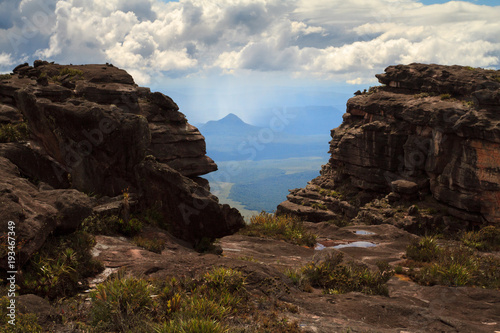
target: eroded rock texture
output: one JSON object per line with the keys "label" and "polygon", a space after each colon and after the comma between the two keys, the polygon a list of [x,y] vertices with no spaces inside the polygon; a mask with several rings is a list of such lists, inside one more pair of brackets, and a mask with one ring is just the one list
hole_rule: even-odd
{"label": "eroded rock texture", "polygon": [[[305,189],[292,190],[287,200],[278,206],[278,212],[297,214],[308,220],[317,221],[335,218],[367,217],[373,213],[366,204],[375,199],[385,198],[385,202],[435,202],[436,209],[455,220],[465,221],[470,224],[500,224],[500,71],[479,69],[468,67],[412,64],[387,67],[384,74],[376,75],[382,86],[370,88],[368,92],[359,92],[347,102],[347,109],[342,125],[331,132],[332,138],[330,145],[331,160],[324,166],[320,176],[312,181]],[[394,212],[386,211],[385,218],[394,218]]]}
{"label": "eroded rock texture", "polygon": [[0,189],[2,213],[0,221],[3,232],[9,219],[15,221],[19,236],[18,243],[22,245],[22,257],[26,258],[40,247],[48,233],[73,231],[99,202],[85,194],[114,197],[125,191],[137,194],[140,205],[160,207],[176,235],[193,242],[203,237],[219,237],[235,232],[244,222],[237,210],[218,204],[218,199],[207,190],[209,183],[198,177],[217,169],[216,165],[206,154],[204,138],[197,128],[189,124],[175,103],[167,96],[136,85],[128,73],[111,65],[99,65],[65,66],[37,60],[33,67],[26,64],[16,67],[10,76],[3,76],[0,82],[0,123],[14,125],[26,120],[30,135],[30,141],[0,144]]}

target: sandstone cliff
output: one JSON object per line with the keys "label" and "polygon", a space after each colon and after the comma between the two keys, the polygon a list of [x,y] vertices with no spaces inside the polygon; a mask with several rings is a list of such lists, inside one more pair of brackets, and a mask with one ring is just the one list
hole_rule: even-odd
{"label": "sandstone cliff", "polygon": [[[233,233],[244,224],[239,212],[226,205],[220,205],[217,198],[210,193],[207,180],[197,177],[217,169],[215,164],[206,154],[204,138],[194,126],[190,125],[175,103],[167,96],[136,85],[128,73],[111,65],[99,65],[65,66],[37,60],[33,67],[26,64],[16,67],[11,75],[2,75],[0,82],[0,118],[4,143],[0,143],[0,194],[2,231],[7,230],[7,222],[12,219],[16,224],[21,263],[25,262],[43,243],[45,238],[52,232],[69,232],[78,227],[82,220],[93,212],[122,209],[122,192],[126,192],[137,208],[159,206],[174,235],[193,242],[205,237],[214,238]],[[27,124],[29,138],[17,138],[15,134]]]}
{"label": "sandstone cliff", "polygon": [[[374,87],[362,93],[358,91],[347,103],[347,109],[342,125],[331,132],[330,152],[331,156],[328,164],[323,167],[320,176],[310,182],[306,188],[292,190],[287,200],[278,206],[278,213],[293,213],[311,221],[347,218],[374,223],[388,222],[409,228],[416,223],[454,227],[469,225],[500,223],[500,71],[458,66],[412,64],[387,67],[384,74],[376,75],[382,86]],[[408,212],[394,210],[401,203],[418,205]]]}

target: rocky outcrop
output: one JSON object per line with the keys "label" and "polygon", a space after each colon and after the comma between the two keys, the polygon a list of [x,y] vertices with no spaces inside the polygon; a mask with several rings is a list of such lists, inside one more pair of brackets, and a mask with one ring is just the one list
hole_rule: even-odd
{"label": "rocky outcrop", "polygon": [[33,67],[26,64],[16,67],[10,76],[3,76],[0,82],[0,122],[9,126],[26,122],[30,133],[30,141],[0,144],[2,211],[1,215],[2,231],[6,231],[7,221],[15,221],[19,236],[18,243],[23,245],[21,252],[24,261],[43,244],[45,237],[52,232],[68,232],[76,229],[80,222],[94,210],[103,211],[102,202],[117,208],[109,200],[97,201],[84,193],[114,198],[125,191],[133,194],[138,207],[156,206],[161,209],[176,236],[194,242],[203,237],[214,238],[233,233],[243,225],[243,219],[237,211],[219,203],[217,198],[208,192],[208,182],[198,176],[216,170],[217,166],[206,154],[204,138],[197,128],[189,124],[175,103],[167,96],[136,85],[128,73],[109,64],[101,65],[64,66],[37,60]]}
{"label": "rocky outcrop", "polygon": [[[359,92],[347,102],[347,111],[341,126],[333,130],[330,145],[331,158],[319,177],[315,179],[304,189],[293,190],[286,201],[277,208],[279,213],[294,213],[312,221],[323,220],[333,214],[337,217],[360,217],[370,215],[368,203],[375,199],[384,199],[385,203],[412,202],[430,203],[434,210],[471,224],[500,224],[500,71],[457,66],[412,64],[387,67],[385,73],[376,76],[383,85],[363,93]],[[315,203],[316,209],[311,208]]]}

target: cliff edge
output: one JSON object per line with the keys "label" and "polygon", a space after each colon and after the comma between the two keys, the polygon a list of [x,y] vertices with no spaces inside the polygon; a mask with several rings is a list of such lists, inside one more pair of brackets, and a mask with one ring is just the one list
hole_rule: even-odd
{"label": "cliff edge", "polygon": [[[355,219],[372,223],[388,222],[410,229],[423,223],[429,226],[443,225],[448,228],[500,223],[500,71],[458,66],[411,64],[389,67],[377,77],[382,86],[373,87],[363,93],[359,91],[348,102],[342,125],[331,131],[330,153],[331,157],[327,165],[323,166],[319,177],[311,181],[306,188],[292,190],[286,201],[278,206],[277,213],[292,213],[310,221],[321,221],[335,219]],[[401,203],[416,205],[409,211],[399,211],[395,208]]]}
{"label": "cliff edge", "polygon": [[16,67],[12,74],[2,75],[0,82],[0,121],[1,125],[0,162],[0,200],[2,208],[0,223],[4,232],[9,220],[15,223],[21,265],[39,248],[50,233],[70,232],[78,228],[82,220],[92,214],[120,213],[126,220],[130,211],[155,207],[162,213],[171,232],[178,237],[195,243],[204,237],[215,238],[233,233],[244,224],[240,213],[226,205],[220,205],[217,198],[210,193],[208,182],[198,176],[214,171],[218,167],[206,154],[204,138],[197,128],[189,124],[174,101],[167,96],[136,85],[132,77],[125,71],[110,65],[60,65],[38,60],[31,66],[24,64]]}

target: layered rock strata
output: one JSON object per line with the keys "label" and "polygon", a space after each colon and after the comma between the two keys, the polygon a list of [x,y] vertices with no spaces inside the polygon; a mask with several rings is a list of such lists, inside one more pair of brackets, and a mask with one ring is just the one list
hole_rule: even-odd
{"label": "layered rock strata", "polygon": [[123,191],[132,194],[139,207],[159,207],[175,235],[194,242],[204,237],[220,237],[234,232],[243,225],[243,219],[237,211],[226,205],[220,205],[217,198],[208,191],[208,182],[198,176],[217,170],[217,166],[206,154],[204,138],[195,126],[190,125],[175,103],[167,96],[136,85],[128,73],[109,64],[99,65],[65,66],[37,60],[33,67],[26,64],[16,67],[11,75],[2,75],[0,82],[0,121],[5,132],[25,121],[30,133],[29,140],[11,143],[0,143],[0,192],[2,233],[10,220],[16,222],[23,261],[39,248],[49,233],[71,231],[100,204],[111,200],[95,200],[94,196],[121,197]]}
{"label": "layered rock strata", "polygon": [[[319,177],[311,181],[306,188],[292,190],[286,201],[279,205],[278,212],[297,214],[308,220],[315,221],[345,217],[350,218],[368,216],[374,199],[384,199],[387,204],[405,202],[425,202],[446,216],[473,224],[500,224],[500,71],[458,66],[411,64],[387,67],[384,74],[376,75],[382,86],[373,87],[363,93],[359,92],[347,102],[347,108],[342,125],[331,132],[330,152],[331,156],[328,164],[324,166]],[[393,217],[394,213],[387,212],[386,217]]]}

